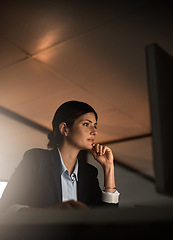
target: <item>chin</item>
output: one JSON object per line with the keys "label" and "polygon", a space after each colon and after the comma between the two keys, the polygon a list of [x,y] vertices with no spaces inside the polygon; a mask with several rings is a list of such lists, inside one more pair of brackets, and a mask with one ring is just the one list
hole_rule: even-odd
{"label": "chin", "polygon": [[86,147],[86,150],[90,150],[94,147],[92,145],[88,145],[90,146]]}
{"label": "chin", "polygon": [[92,145],[88,146],[84,145],[86,146],[81,147],[81,150],[91,150],[92,149]]}

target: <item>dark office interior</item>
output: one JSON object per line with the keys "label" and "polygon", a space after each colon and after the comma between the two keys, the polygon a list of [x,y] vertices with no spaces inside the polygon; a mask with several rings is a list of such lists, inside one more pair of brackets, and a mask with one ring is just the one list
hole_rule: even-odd
{"label": "dark office interior", "polygon": [[[128,236],[138,237],[147,236],[151,232],[158,236],[164,236],[171,233],[173,222],[173,167],[171,151],[172,147],[172,90],[173,68],[173,2],[168,0],[96,1],[38,0],[18,1],[5,1],[0,4],[0,164],[0,198],[13,172],[23,158],[23,154],[29,149],[36,148],[46,149],[48,141],[47,136],[48,132],[52,130],[51,122],[54,114],[59,105],[66,101],[75,100],[86,102],[94,107],[97,111],[99,116],[97,141],[111,148],[114,153],[116,186],[120,194],[119,208],[115,209],[109,208],[96,208],[84,210],[37,211],[13,213],[6,212],[0,213],[0,239],[58,239],[100,237],[112,236],[112,238]],[[102,169],[89,152],[85,152],[85,160],[97,167],[100,187],[104,186]]]}

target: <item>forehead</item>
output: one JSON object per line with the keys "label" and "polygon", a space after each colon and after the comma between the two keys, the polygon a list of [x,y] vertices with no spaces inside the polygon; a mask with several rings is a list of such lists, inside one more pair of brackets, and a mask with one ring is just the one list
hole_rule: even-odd
{"label": "forehead", "polygon": [[95,114],[93,112],[89,112],[91,113],[87,113],[82,115],[77,119],[80,121],[88,120],[92,122],[92,123],[96,123],[96,121]]}

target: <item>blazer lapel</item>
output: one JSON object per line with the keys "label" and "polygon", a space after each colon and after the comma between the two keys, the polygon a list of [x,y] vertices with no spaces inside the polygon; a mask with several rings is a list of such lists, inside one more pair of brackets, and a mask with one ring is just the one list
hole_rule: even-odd
{"label": "blazer lapel", "polygon": [[56,185],[57,192],[59,199],[59,201],[62,201],[62,189],[61,182],[60,167],[60,161],[59,154],[57,150],[58,149],[55,149],[51,151],[51,155],[52,167],[52,171],[53,175]]}
{"label": "blazer lapel", "polygon": [[85,173],[83,170],[83,166],[81,166],[82,164],[81,165],[79,160],[78,178],[77,187],[77,197],[78,201],[82,201],[82,202],[87,204],[87,191],[86,186],[87,188]]}

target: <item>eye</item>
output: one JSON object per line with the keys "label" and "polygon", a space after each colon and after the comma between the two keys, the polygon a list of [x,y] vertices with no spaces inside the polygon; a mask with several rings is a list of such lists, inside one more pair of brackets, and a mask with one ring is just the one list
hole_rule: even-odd
{"label": "eye", "polygon": [[97,129],[97,125],[94,125],[94,128]]}
{"label": "eye", "polygon": [[87,126],[88,128],[89,124],[89,122],[88,124],[87,122],[83,124],[83,126]]}

